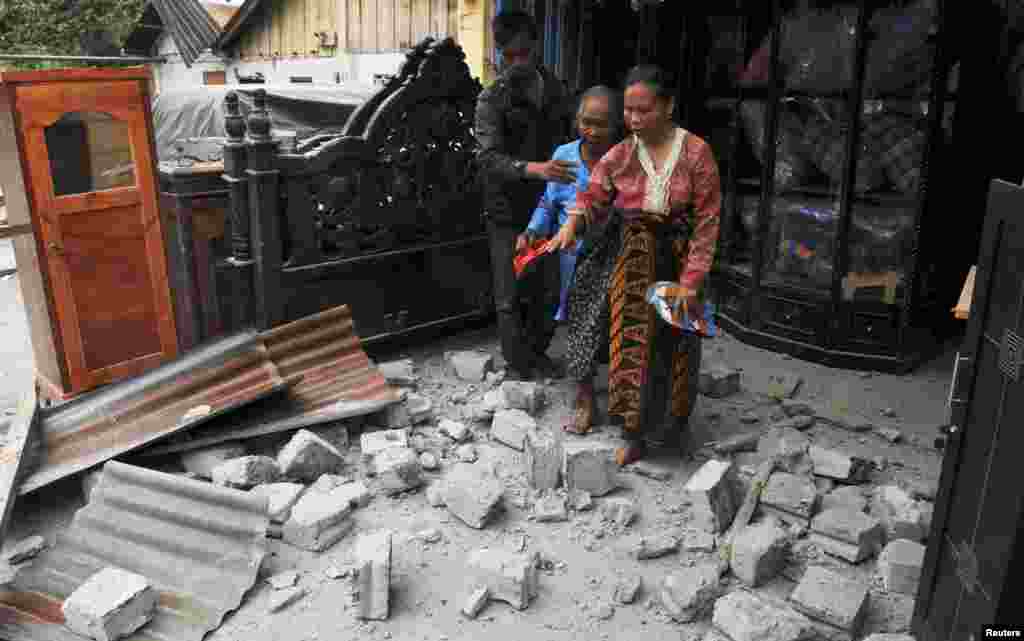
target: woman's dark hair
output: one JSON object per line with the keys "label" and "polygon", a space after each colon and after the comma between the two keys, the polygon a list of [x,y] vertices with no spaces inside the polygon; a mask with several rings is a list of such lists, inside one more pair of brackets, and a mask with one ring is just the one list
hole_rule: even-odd
{"label": "woman's dark hair", "polygon": [[593,98],[601,98],[606,100],[609,106],[609,117],[610,123],[615,139],[621,139],[624,133],[625,128],[622,105],[622,92],[614,90],[604,85],[598,85],[588,89],[581,94],[578,102],[577,113],[577,117],[581,114],[584,104],[589,100]]}
{"label": "woman's dark hair", "polygon": [[659,98],[666,100],[673,98],[675,88],[674,83],[667,72],[659,67],[652,65],[641,65],[632,68],[627,75],[624,84],[624,90],[635,84],[640,83],[646,84],[655,94]]}
{"label": "woman's dark hair", "polygon": [[492,26],[495,45],[500,49],[504,48],[518,36],[523,33],[533,41],[538,40],[539,35],[538,28],[534,19],[530,14],[519,10],[511,10],[499,13],[493,20]]}

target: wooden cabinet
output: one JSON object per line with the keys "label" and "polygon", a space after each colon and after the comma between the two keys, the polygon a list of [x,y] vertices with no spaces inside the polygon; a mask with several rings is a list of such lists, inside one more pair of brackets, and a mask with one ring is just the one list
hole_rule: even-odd
{"label": "wooden cabinet", "polygon": [[146,371],[177,355],[178,347],[167,269],[163,230],[158,212],[147,70],[140,69],[75,69],[0,74],[0,153],[6,160],[0,167],[4,189],[22,193],[20,216],[31,222],[33,235],[20,238],[15,244],[23,294],[29,319],[38,375],[45,393],[60,399]]}

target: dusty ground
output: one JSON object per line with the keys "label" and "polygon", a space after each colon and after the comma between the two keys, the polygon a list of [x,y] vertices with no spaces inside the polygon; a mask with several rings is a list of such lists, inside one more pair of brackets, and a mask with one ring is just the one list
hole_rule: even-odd
{"label": "dusty ground", "polygon": [[[471,640],[517,641],[527,638],[549,641],[576,639],[687,639],[702,633],[706,623],[683,625],[672,623],[652,600],[657,585],[667,573],[702,556],[681,552],[658,560],[634,561],[616,551],[624,536],[694,525],[680,489],[700,462],[669,453],[651,459],[673,473],[668,483],[622,473],[622,487],[611,495],[632,498],[640,516],[623,534],[608,531],[595,511],[574,514],[568,523],[533,523],[517,497],[525,495],[520,453],[487,439],[487,424],[473,425],[481,464],[495,467],[506,483],[506,511],[481,531],[468,528],[442,508],[430,508],[422,490],[392,498],[376,497],[368,507],[355,511],[356,530],[330,550],[316,556],[270,538],[263,576],[294,568],[302,573],[300,584],[310,590],[304,599],[277,614],[266,613],[271,587],[260,580],[240,608],[209,639],[216,641],[307,641],[316,639]],[[692,422],[692,441],[697,444],[765,426],[778,406],[764,395],[769,374],[782,370],[800,375],[805,382],[797,398],[823,400],[841,397],[880,427],[899,428],[908,437],[899,445],[890,444],[875,433],[853,434],[819,424],[809,431],[815,442],[873,460],[884,456],[887,466],[871,482],[919,480],[937,484],[940,458],[930,447],[936,426],[945,419],[944,405],[951,368],[951,354],[926,365],[911,376],[864,375],[814,365],[750,347],[725,337],[705,343],[705,357],[742,370],[743,392],[726,400],[701,399]],[[469,550],[484,546],[519,549],[525,542],[526,550],[537,550],[553,569],[541,574],[540,596],[523,612],[493,601],[475,622],[461,616],[463,561]],[[362,533],[384,528],[396,530],[390,620],[366,624],[356,620],[349,580],[326,578],[325,568],[349,564],[352,542]],[[434,400],[434,418],[460,418],[462,405],[449,402],[452,392],[467,390],[467,384],[446,377],[442,363],[444,351],[465,348],[499,352],[492,330],[463,333],[417,350],[376,355],[383,360],[413,358],[422,381],[418,391]],[[83,504],[77,479],[68,479],[19,502],[8,541],[39,533],[51,538]],[[877,587],[872,593],[865,632],[905,630],[913,608],[912,598],[887,595]],[[563,380],[548,386],[548,406],[536,417],[541,425],[556,430],[569,415],[570,388]],[[635,605],[608,607],[618,576],[642,576],[645,587]],[[870,562],[857,568],[822,556],[817,562],[869,579],[874,568]],[[763,590],[784,598],[796,584],[782,576]],[[435,544],[410,539],[412,533],[436,527],[444,537]],[[354,473],[358,459],[358,431],[354,429],[349,457]],[[617,432],[610,426],[584,438],[614,439]],[[10,356],[4,360],[9,375],[26,376]],[[751,411],[760,416],[760,424],[743,424],[739,417]],[[740,466],[757,461],[756,453],[738,455]],[[438,472],[425,472],[428,481],[443,476],[448,460]],[[482,396],[486,386],[477,385],[469,402]],[[801,564],[796,562],[787,574],[799,576]],[[893,410],[894,418],[883,417],[882,410]],[[423,428],[432,433],[436,419]]]}

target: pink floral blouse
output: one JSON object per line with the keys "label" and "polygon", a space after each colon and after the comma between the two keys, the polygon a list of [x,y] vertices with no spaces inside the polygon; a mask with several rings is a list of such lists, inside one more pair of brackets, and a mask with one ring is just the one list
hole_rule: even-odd
{"label": "pink floral blouse", "polygon": [[[609,204],[622,211],[627,220],[642,216],[664,218],[669,222],[683,223],[688,210],[692,207],[689,223],[692,233],[689,243],[688,255],[681,269],[680,285],[691,290],[699,289],[712,265],[719,234],[721,195],[719,171],[710,147],[702,138],[678,128],[673,149],[660,173],[653,168],[645,146],[633,135],[611,149],[597,164],[592,173],[588,189],[578,194],[576,205],[588,223],[601,222],[608,214]],[[612,196],[612,184],[617,191],[614,202],[609,202]]]}

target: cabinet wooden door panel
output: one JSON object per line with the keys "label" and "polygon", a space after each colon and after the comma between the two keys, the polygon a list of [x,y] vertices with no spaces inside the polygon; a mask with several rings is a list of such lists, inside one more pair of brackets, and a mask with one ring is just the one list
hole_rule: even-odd
{"label": "cabinet wooden door panel", "polygon": [[26,172],[38,225],[38,239],[48,277],[69,386],[73,393],[141,373],[177,355],[177,344],[161,226],[157,206],[148,103],[144,84],[137,80],[114,80],[103,82],[63,82],[17,85],[14,92]]}

